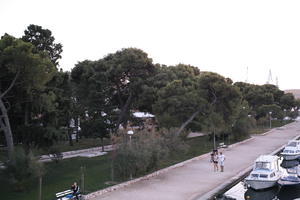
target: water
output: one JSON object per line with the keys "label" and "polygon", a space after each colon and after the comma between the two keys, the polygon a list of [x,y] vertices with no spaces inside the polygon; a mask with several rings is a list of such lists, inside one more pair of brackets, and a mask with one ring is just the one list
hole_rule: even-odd
{"label": "water", "polygon": [[[269,189],[257,191],[250,188],[246,188],[244,182],[240,182],[234,186],[227,191],[223,194],[215,198],[218,200],[294,200],[296,199],[300,200],[300,184],[297,185],[283,186],[282,187],[278,186]],[[288,169],[295,166],[299,165],[299,161],[290,161],[286,162],[284,161],[281,165],[284,169]]]}

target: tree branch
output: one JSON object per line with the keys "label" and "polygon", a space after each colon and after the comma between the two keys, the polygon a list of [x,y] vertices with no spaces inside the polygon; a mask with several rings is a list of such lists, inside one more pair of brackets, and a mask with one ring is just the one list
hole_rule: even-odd
{"label": "tree branch", "polygon": [[[177,132],[174,134],[178,136],[185,128],[190,122],[192,122],[195,117],[201,112],[202,113],[201,114],[205,115],[206,113],[200,111],[203,109],[200,108],[189,117],[188,120],[185,121],[178,130],[179,131],[175,131]],[[211,92],[214,98],[212,102],[211,101],[210,106],[214,105],[216,103],[217,99],[216,95],[214,90],[211,91]]]}
{"label": "tree branch", "polygon": [[0,117],[0,132],[1,130],[5,131],[6,127],[3,121],[4,116],[2,114]]}
{"label": "tree branch", "polygon": [[15,83],[20,73],[20,71],[19,69],[16,75],[10,85],[7,89],[7,90],[3,92],[0,96],[0,98],[2,98],[11,90]]}

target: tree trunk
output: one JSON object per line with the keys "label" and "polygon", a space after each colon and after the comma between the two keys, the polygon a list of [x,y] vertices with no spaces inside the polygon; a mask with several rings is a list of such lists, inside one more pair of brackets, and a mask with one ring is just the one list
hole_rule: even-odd
{"label": "tree trunk", "polygon": [[0,117],[0,127],[4,132],[7,145],[8,151],[8,157],[10,161],[13,161],[13,157],[12,155],[14,151],[14,146],[12,133],[9,120],[7,113],[7,111],[2,99],[1,97],[0,100],[0,108],[2,115]]}
{"label": "tree trunk", "polygon": [[72,132],[73,132],[71,127],[68,126],[67,135],[68,133],[69,145],[72,146],[73,146],[72,136]]}
{"label": "tree trunk", "polygon": [[24,115],[24,125],[27,126],[29,125],[29,103],[27,102],[25,102]]}
{"label": "tree trunk", "polygon": [[191,121],[200,113],[200,109],[198,110],[191,115],[188,120],[185,121],[178,130],[175,134],[175,135],[179,136],[177,135],[181,135],[180,134]]}
{"label": "tree trunk", "polygon": [[86,168],[82,166],[80,167],[81,169],[81,191],[83,195],[85,192],[85,170]]}
{"label": "tree trunk", "polygon": [[128,110],[129,106],[131,103],[132,98],[132,94],[130,91],[130,94],[127,100],[126,101],[125,105],[123,106],[120,114],[117,121],[116,126],[115,132],[117,133],[118,129],[119,129],[119,125],[120,125],[125,115],[127,110]]}
{"label": "tree trunk", "polygon": [[112,149],[111,160],[111,164],[110,162],[111,166],[111,180],[113,183],[114,179],[114,165],[115,153],[116,155],[114,143],[115,142],[113,138],[112,129],[110,132],[110,136]]}
{"label": "tree trunk", "polygon": [[101,139],[102,151],[103,153],[104,151],[104,142],[103,137],[99,138]]}
{"label": "tree trunk", "polygon": [[79,120],[78,116],[76,121],[75,119],[76,127],[76,143],[80,142],[79,141]]}
{"label": "tree trunk", "polygon": [[[187,120],[183,123],[179,129],[175,134],[178,136],[191,121],[201,112],[201,109],[199,109],[191,115],[188,120]],[[212,101],[212,103],[210,103],[210,106],[213,106],[216,102],[217,98],[215,93],[214,90],[210,89],[212,90],[210,91],[214,98]]]}
{"label": "tree trunk", "polygon": [[16,75],[13,80],[9,86],[3,93],[0,90],[0,110],[2,114],[1,116],[0,114],[0,130],[2,129],[4,132],[8,149],[8,157],[10,161],[10,162],[14,163],[13,154],[14,150],[14,146],[12,133],[9,120],[7,113],[7,110],[3,102],[3,97],[11,90],[15,83],[20,73],[19,69]]}
{"label": "tree trunk", "polygon": [[42,176],[39,176],[39,191],[38,200],[42,200]]}

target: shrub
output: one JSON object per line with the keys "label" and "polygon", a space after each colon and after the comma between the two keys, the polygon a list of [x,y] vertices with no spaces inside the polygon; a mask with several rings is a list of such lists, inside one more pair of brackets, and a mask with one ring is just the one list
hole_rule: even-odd
{"label": "shrub", "polygon": [[154,170],[158,168],[160,163],[166,159],[169,155],[181,153],[185,153],[187,148],[183,141],[180,137],[175,136],[174,131],[163,130],[162,131],[155,133],[154,132],[142,131],[135,133],[134,137],[131,142],[127,140],[123,140],[119,145],[114,158],[114,168],[117,175],[119,177],[122,179],[127,179],[130,175],[135,176],[143,175]]}
{"label": "shrub", "polygon": [[15,191],[24,191],[26,188],[27,182],[32,178],[42,176],[44,172],[43,164],[39,162],[38,163],[37,157],[36,159],[30,151],[27,155],[25,152],[23,148],[16,148],[14,153],[13,156],[13,161],[6,163],[6,166],[5,173],[8,177],[9,182],[11,183]]}
{"label": "shrub", "polygon": [[232,130],[232,134],[233,140],[238,141],[242,139],[243,139],[247,138],[250,134],[250,130],[255,127],[256,127],[256,121],[254,118],[244,117],[243,117],[238,119],[237,120],[235,124],[235,125]]}

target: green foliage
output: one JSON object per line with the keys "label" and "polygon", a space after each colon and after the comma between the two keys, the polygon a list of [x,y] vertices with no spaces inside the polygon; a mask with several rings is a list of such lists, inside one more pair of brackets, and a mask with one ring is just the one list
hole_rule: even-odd
{"label": "green foliage", "polygon": [[[12,134],[21,124],[27,125],[30,123],[31,119],[42,114],[40,107],[46,107],[42,104],[49,98],[45,98],[40,95],[45,89],[46,84],[52,77],[56,69],[46,53],[36,51],[33,45],[20,39],[18,39],[6,34],[1,37],[0,44],[0,93],[4,92],[12,84],[14,79],[16,81],[8,94],[1,98],[5,105],[8,112],[6,119],[11,122],[10,123],[6,122],[6,126],[11,123],[12,130],[6,129],[6,135],[14,135]],[[13,146],[12,142],[7,139],[8,146]],[[4,109],[2,105],[1,113],[5,113]],[[42,98],[45,101],[41,101]],[[11,136],[6,138],[12,138]],[[21,140],[16,142],[22,142]]]}
{"label": "green foliage", "polygon": [[283,109],[290,110],[295,107],[297,103],[296,103],[294,95],[291,93],[285,93],[287,94],[282,95],[280,99],[280,104]]}
{"label": "green foliage", "polygon": [[[280,119],[284,118],[284,109],[288,114],[292,109],[297,107],[297,102],[294,97],[290,92],[286,94],[277,87],[273,85],[268,84],[262,85],[256,85],[238,82],[234,84],[239,88],[243,95],[243,99],[247,101],[252,109],[252,113],[253,113],[256,119],[265,118],[271,110],[273,117]],[[258,121],[263,121],[262,119]]]}
{"label": "green foliage", "polygon": [[100,117],[95,119],[90,119],[86,120],[81,123],[82,131],[82,135],[86,137],[101,137],[99,138],[109,137],[109,129],[110,125],[104,122],[107,121],[101,117]]}
{"label": "green foliage", "polygon": [[259,118],[262,117],[270,117],[270,113],[268,112],[272,112],[271,116],[272,118],[283,119],[284,115],[284,113],[280,106],[273,104],[269,105],[263,105],[258,108],[257,115]]}
{"label": "green foliage", "polygon": [[58,139],[61,133],[56,129],[53,127],[45,127],[37,125],[26,126],[22,125],[24,126],[19,126],[17,130],[16,131],[16,136],[18,140],[18,141],[22,141],[24,147],[28,150],[32,148],[38,148],[47,149],[55,143]]}
{"label": "green foliage", "polygon": [[29,182],[32,178],[36,177],[39,177],[43,175],[45,171],[44,170],[43,164],[36,159],[30,151],[27,155],[25,152],[22,148],[16,148],[16,149],[13,155],[14,157],[14,161],[16,162],[8,162],[5,171],[6,169],[6,174],[8,177],[8,179],[13,186],[15,191],[24,191],[26,188],[28,180]]}
{"label": "green foliage", "polygon": [[[162,69],[165,77],[171,77],[169,81],[157,86],[162,88],[157,88],[157,99],[153,105],[153,111],[157,118],[160,126],[168,128],[174,127],[178,127],[196,110],[201,108],[205,106],[206,102],[203,96],[203,92],[199,88],[199,72],[193,66],[181,64],[167,69]],[[158,74],[157,76],[159,77],[162,75]]]}
{"label": "green foliage", "polygon": [[247,110],[245,106],[244,108],[246,109],[241,110],[241,111],[236,121],[233,125],[231,138],[235,141],[239,141],[248,137],[249,137],[250,133],[251,130],[255,128],[256,128],[256,122],[255,118],[249,115],[248,114],[248,108]]}
{"label": "green foliage", "polygon": [[55,38],[52,36],[52,32],[47,29],[43,29],[41,26],[30,24],[24,32],[25,35],[22,38],[23,41],[32,43],[36,48],[36,51],[43,52],[47,53],[54,65],[58,66],[58,61],[61,57],[62,50],[62,46],[59,42],[58,44],[54,43]]}
{"label": "green foliage", "polygon": [[123,179],[127,179],[131,175],[136,177],[152,171],[158,168],[161,162],[162,162],[169,156],[176,154],[183,154],[187,151],[187,147],[180,138],[175,136],[173,131],[164,130],[159,134],[155,134],[152,132],[142,131],[135,134],[136,135],[131,142],[129,141],[124,141],[121,143],[116,151],[116,155],[114,159],[114,167],[116,172],[119,177]]}
{"label": "green foliage", "polygon": [[241,94],[237,87],[233,86],[231,79],[226,79],[218,74],[205,72],[201,73],[194,70],[194,67],[190,66],[181,65],[173,67],[168,70],[173,73],[172,77],[176,80],[170,80],[170,82],[158,90],[157,95],[158,97],[153,106],[153,110],[161,127],[180,127],[191,115],[197,111],[201,111],[199,115],[195,117],[188,127],[194,130],[205,130],[209,132],[214,132],[218,134],[227,131],[227,132],[231,130],[231,125],[235,120],[238,114],[241,103]]}
{"label": "green foliage", "polygon": [[[215,73],[206,72],[201,75],[200,82],[200,88],[206,93],[205,98],[210,103],[204,113],[199,120],[208,122],[204,122],[206,125],[206,129],[212,131],[214,130],[217,134],[223,132],[229,132],[240,111],[242,103],[242,97],[240,92],[238,88],[232,85],[232,81],[221,76]],[[211,104],[216,98],[215,104],[211,105]]]}
{"label": "green foliage", "polygon": [[[136,108],[138,104],[138,100],[143,90],[146,81],[155,71],[155,69],[151,59],[141,50],[133,48],[128,48],[109,55],[97,61],[85,61],[78,63],[71,73],[72,81],[76,87],[75,92],[76,98],[81,105],[88,111],[90,115],[98,114],[104,111],[111,122],[116,128],[121,123],[127,124],[127,122],[130,116],[130,110]],[[121,112],[116,112],[117,110]]]}
{"label": "green foliage", "polygon": [[14,77],[17,72],[20,71],[20,75],[16,81],[23,84],[15,84],[19,87],[14,88],[23,95],[24,91],[27,95],[32,93],[34,89],[35,90],[40,90],[44,88],[45,83],[51,79],[55,69],[53,65],[47,56],[41,52],[34,52],[34,48],[32,44],[23,41],[15,38],[6,34],[7,35],[2,36],[0,42],[0,58],[1,80],[1,87],[6,88],[7,84],[9,84]]}

